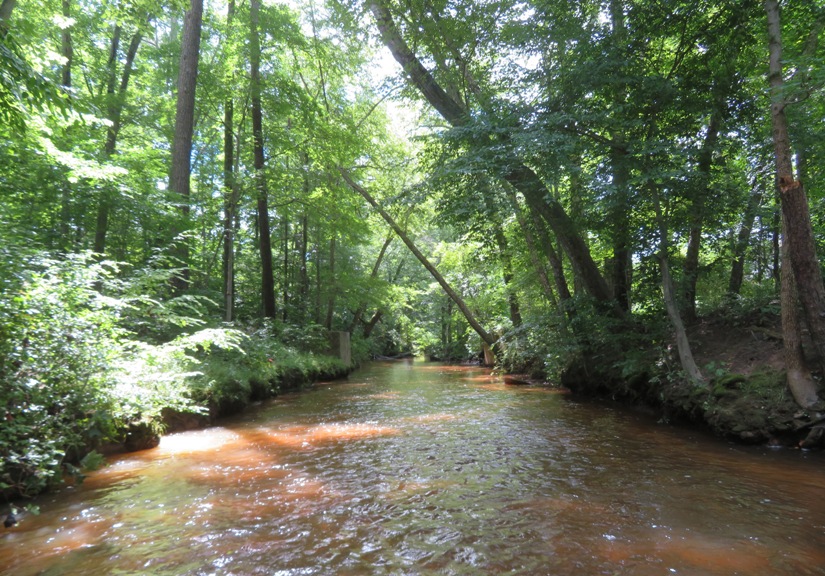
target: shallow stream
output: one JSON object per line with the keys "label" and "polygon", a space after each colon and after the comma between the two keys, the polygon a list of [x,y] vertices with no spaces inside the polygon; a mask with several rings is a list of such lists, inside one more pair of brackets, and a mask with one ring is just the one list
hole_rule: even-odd
{"label": "shallow stream", "polygon": [[434,574],[615,575],[780,575],[825,574],[825,455],[732,446],[700,434],[660,425],[636,413],[573,399],[549,388],[508,386],[485,370],[414,362],[376,363],[351,375],[350,380],[318,385],[312,390],[281,396],[215,428],[168,435],[157,449],[115,457],[82,484],[41,498],[41,513],[0,534],[0,570],[3,574],[154,575],[417,575]]}

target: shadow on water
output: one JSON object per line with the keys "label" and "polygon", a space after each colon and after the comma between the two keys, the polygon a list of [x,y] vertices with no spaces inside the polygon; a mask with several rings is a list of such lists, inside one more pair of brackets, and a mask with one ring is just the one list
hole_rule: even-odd
{"label": "shadow on water", "polygon": [[318,385],[311,391],[281,396],[215,428],[166,436],[156,450],[115,457],[82,485],[41,499],[41,515],[29,518],[0,538],[0,561],[8,574],[260,574],[299,575],[332,574],[704,574],[825,574],[825,476],[822,456],[735,447],[651,422],[642,415],[577,401],[547,388],[508,386],[484,369],[405,362],[375,364],[353,375],[348,382]]}

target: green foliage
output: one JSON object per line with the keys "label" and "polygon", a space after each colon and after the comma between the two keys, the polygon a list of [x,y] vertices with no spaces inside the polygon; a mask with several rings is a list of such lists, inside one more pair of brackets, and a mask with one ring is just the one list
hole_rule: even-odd
{"label": "green foliage", "polygon": [[300,386],[321,377],[330,378],[345,374],[350,368],[338,359],[320,354],[298,350],[271,337],[265,326],[244,337],[237,331],[224,332],[232,337],[230,341],[213,348],[202,348],[198,354],[198,370],[187,384],[187,395],[198,405],[217,415],[238,411],[252,401],[274,396],[283,388]]}
{"label": "green foliage", "polygon": [[67,108],[67,98],[54,83],[34,69],[27,60],[14,33],[6,30],[5,25],[0,25],[0,125],[10,126],[18,133],[25,131],[27,118],[33,112],[46,109],[56,112],[65,112]]}
{"label": "green foliage", "polygon": [[[117,441],[128,423],[139,419],[159,423],[163,408],[195,411],[204,409],[194,403],[188,384],[198,373],[198,354],[208,354],[211,349],[233,350],[240,355],[241,332],[227,329],[205,328],[156,345],[138,341],[123,327],[134,300],[119,293],[117,298],[100,292],[101,288],[123,288],[124,283],[113,278],[118,268],[114,263],[97,261],[89,254],[67,254],[56,260],[9,244],[2,249],[0,264],[3,282],[0,298],[0,408],[4,426],[0,427],[0,490],[30,496],[61,480],[64,473],[79,476],[83,467],[94,465],[93,460],[81,460],[90,449],[109,441]],[[199,321],[192,317],[190,326]]]}
{"label": "green foliage", "polygon": [[86,446],[96,444],[113,434],[112,402],[105,390],[121,351],[124,334],[116,323],[124,305],[123,301],[103,296],[93,288],[110,277],[113,268],[105,263],[96,263],[87,255],[70,255],[60,260],[22,254],[6,246],[0,272],[5,279],[0,305],[0,404],[4,425],[0,430],[0,487],[24,494],[34,494],[59,479],[64,462],[81,454]]}

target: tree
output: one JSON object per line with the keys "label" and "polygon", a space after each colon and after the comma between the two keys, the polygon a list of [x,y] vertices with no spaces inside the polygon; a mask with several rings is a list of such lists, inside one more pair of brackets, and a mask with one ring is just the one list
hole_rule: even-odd
{"label": "tree", "polygon": [[[794,319],[796,299],[793,295],[793,286],[796,285],[796,295],[801,302],[804,316],[821,368],[825,368],[825,291],[817,255],[807,198],[803,182],[794,178],[791,141],[785,109],[789,104],[785,98],[785,84],[782,65],[782,37],[780,12],[778,0],[766,0],[765,5],[768,21],[769,49],[769,82],[771,90],[771,118],[777,181],[779,189],[783,220],[784,242],[788,244],[783,253],[787,255],[791,265],[790,269],[783,268],[783,276],[788,275],[783,284],[783,331],[796,333],[785,333],[785,341],[789,383],[795,397],[807,407],[817,400],[814,383],[801,369],[799,338],[797,324]],[[814,25],[821,27],[825,16],[822,12]]]}
{"label": "tree", "polygon": [[[203,0],[190,0],[190,5],[185,14],[181,42],[181,50],[177,84],[177,94],[174,135],[172,144],[171,165],[169,177],[169,190],[180,197],[181,209],[184,218],[188,220],[191,185],[191,158],[194,127],[195,105],[195,93],[197,81],[203,11]],[[188,244],[184,241],[180,245],[178,256],[185,269],[175,282],[176,289],[181,291],[187,288],[189,283],[189,273],[187,263],[189,256]]]}
{"label": "tree", "polygon": [[[554,232],[590,295],[599,302],[615,302],[584,241],[579,234],[575,224],[570,218],[560,203],[554,199],[534,170],[516,159],[511,159],[499,176],[523,194],[530,208],[542,216]],[[378,0],[371,0],[368,5],[378,27],[382,40],[406,73],[411,83],[452,127],[470,127],[471,117],[464,104],[451,97],[424,66],[399,32],[385,3]],[[508,135],[499,136],[506,142]]]}
{"label": "tree", "polygon": [[273,269],[267,186],[264,172],[265,166],[261,93],[260,66],[261,51],[258,24],[260,8],[260,0],[252,0],[250,4],[250,79],[252,95],[251,99],[255,180],[257,191],[257,218],[261,267],[261,294],[264,316],[272,318],[276,317],[275,289]]}
{"label": "tree", "polygon": [[498,340],[483,328],[461,297],[447,282],[432,263],[422,254],[409,237],[390,215],[387,211],[383,209],[366,189],[355,182],[345,170],[339,169],[340,173],[347,184],[364,198],[382,217],[439,284],[444,291],[461,311],[468,322],[486,345],[493,347]]}
{"label": "tree", "polygon": [[[117,62],[121,27],[116,25],[113,33],[108,64],[108,74],[106,94],[106,119],[109,121],[104,149],[104,159],[109,160],[115,153],[119,134],[121,129],[123,109],[125,105],[126,94],[133,69],[134,61],[143,37],[143,31],[138,29],[133,36],[127,50],[119,85],[116,89],[117,82],[116,67]],[[98,205],[94,243],[94,251],[99,254],[104,254],[109,225],[109,219],[112,208],[112,191],[108,188],[102,192]]]}

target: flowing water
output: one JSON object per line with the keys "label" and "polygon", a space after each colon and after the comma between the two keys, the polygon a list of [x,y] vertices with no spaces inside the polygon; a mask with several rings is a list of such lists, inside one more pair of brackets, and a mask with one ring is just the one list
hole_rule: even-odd
{"label": "flowing water", "polygon": [[354,373],[348,381],[318,385],[310,391],[284,395],[218,427],[166,436],[158,449],[114,457],[106,468],[91,474],[83,485],[43,497],[40,516],[29,516],[0,536],[0,571],[5,574],[155,575],[400,575],[435,574],[614,575],[772,575],[825,574],[825,455],[736,447],[683,430],[658,425],[639,414],[575,400],[552,389],[509,386],[486,370],[404,362],[377,364]]}

